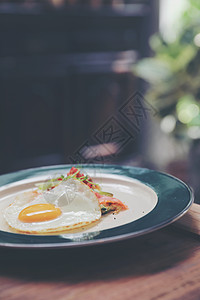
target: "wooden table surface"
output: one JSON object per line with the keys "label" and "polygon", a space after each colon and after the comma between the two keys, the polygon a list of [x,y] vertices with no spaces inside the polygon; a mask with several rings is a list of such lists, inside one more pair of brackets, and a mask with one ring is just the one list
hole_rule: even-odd
{"label": "wooden table surface", "polygon": [[46,299],[81,299],[85,300],[96,299],[101,299],[105,300],[110,299],[116,300],[120,299],[141,300],[171,300],[175,299],[200,300],[200,241],[199,237],[176,228],[172,225],[147,235],[121,242],[93,247],[88,247],[72,249],[35,251],[23,250],[0,249],[0,299],[21,299],[39,300]]}

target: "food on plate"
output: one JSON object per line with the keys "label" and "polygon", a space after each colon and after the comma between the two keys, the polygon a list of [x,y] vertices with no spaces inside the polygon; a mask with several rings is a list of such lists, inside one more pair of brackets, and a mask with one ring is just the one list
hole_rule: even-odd
{"label": "food on plate", "polygon": [[98,200],[96,196],[88,186],[79,181],[72,178],[70,178],[55,187],[53,191],[47,191],[41,192],[37,191],[33,192],[27,192],[19,195],[11,205],[5,209],[4,214],[5,219],[10,227],[20,232],[38,234],[63,231],[78,228],[90,224],[99,220],[101,216],[101,212]]}
{"label": "food on plate", "polygon": [[39,185],[36,189],[24,193],[17,196],[12,204],[4,210],[4,217],[10,227],[19,232],[33,234],[41,234],[55,232],[61,232],[86,226],[100,220],[101,216],[111,211],[117,213],[121,210],[127,209],[127,206],[117,199],[110,193],[102,191],[99,185],[92,180],[88,175],[81,174],[80,170],[74,167],[72,167],[66,177],[62,175]]}
{"label": "food on plate", "polygon": [[107,212],[113,211],[115,214],[121,211],[121,210],[125,210],[128,208],[123,202],[118,199],[114,198],[112,193],[106,192],[101,190],[100,186],[96,183],[93,182],[92,178],[87,175],[81,174],[80,170],[78,168],[72,167],[69,173],[68,172],[68,176],[72,176],[79,180],[80,180],[91,188],[97,197],[98,198],[101,209],[101,213],[104,214],[109,213]]}

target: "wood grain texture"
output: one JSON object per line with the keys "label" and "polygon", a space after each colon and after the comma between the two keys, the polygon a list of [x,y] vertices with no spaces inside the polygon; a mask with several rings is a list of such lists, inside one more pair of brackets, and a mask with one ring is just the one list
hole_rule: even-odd
{"label": "wood grain texture", "polygon": [[200,204],[193,203],[191,207],[187,213],[181,218],[174,223],[177,226],[183,229],[194,233],[200,235]]}
{"label": "wood grain texture", "polygon": [[74,249],[39,251],[27,251],[0,249],[0,299],[12,300],[15,299],[39,300],[48,299],[66,299],[73,300],[77,299],[90,300],[94,299],[99,300],[122,300],[120,299],[141,300],[200,300],[200,242],[199,237],[170,226],[169,227],[147,235],[119,243]]}

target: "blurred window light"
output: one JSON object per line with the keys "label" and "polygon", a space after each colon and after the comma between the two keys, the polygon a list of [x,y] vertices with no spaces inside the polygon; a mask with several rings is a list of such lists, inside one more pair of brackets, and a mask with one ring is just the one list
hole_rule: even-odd
{"label": "blurred window light", "polygon": [[164,39],[168,42],[174,42],[178,34],[181,29],[181,26],[180,17],[182,13],[188,6],[188,0],[160,0],[159,23],[159,30]]}
{"label": "blurred window light", "polygon": [[189,128],[188,129],[187,133],[190,138],[193,139],[199,139],[200,137],[200,127],[198,126],[193,126]]}
{"label": "blurred window light", "polygon": [[198,33],[194,38],[194,43],[196,46],[200,47],[200,33]]}
{"label": "blurred window light", "polygon": [[103,157],[113,155],[117,153],[118,149],[118,148],[117,144],[113,143],[103,143],[105,144],[101,144],[90,146],[89,146],[83,150],[82,156],[86,159],[93,159],[97,157]]}
{"label": "blurred window light", "polygon": [[56,6],[60,6],[64,5],[64,0],[52,0],[48,1],[53,5]]}
{"label": "blurred window light", "polygon": [[172,115],[169,115],[165,116],[162,120],[160,124],[160,126],[163,132],[164,131],[166,133],[171,133],[175,128],[176,124],[176,120],[174,116]]}

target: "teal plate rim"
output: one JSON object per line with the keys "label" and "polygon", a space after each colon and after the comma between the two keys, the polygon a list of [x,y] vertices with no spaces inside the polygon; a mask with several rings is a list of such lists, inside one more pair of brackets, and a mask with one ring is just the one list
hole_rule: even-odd
{"label": "teal plate rim", "polygon": [[[146,215],[139,219],[124,225],[109,229],[103,230],[97,233],[82,233],[78,235],[78,239],[71,239],[63,238],[62,235],[48,235],[39,236],[13,233],[0,231],[0,247],[41,249],[43,248],[47,249],[80,247],[92,245],[97,245],[114,242],[146,234],[166,226],[179,218],[185,214],[193,202],[194,198],[192,190],[182,181],[168,174],[144,168],[116,165],[88,164],[84,164],[81,166],[85,169],[97,169],[106,174],[121,175],[138,180],[151,188],[157,193],[158,201],[154,209]],[[66,171],[74,165],[69,164],[64,165],[58,165],[27,169],[3,175],[0,175],[0,187],[22,180],[43,175],[48,175],[56,171]]]}

